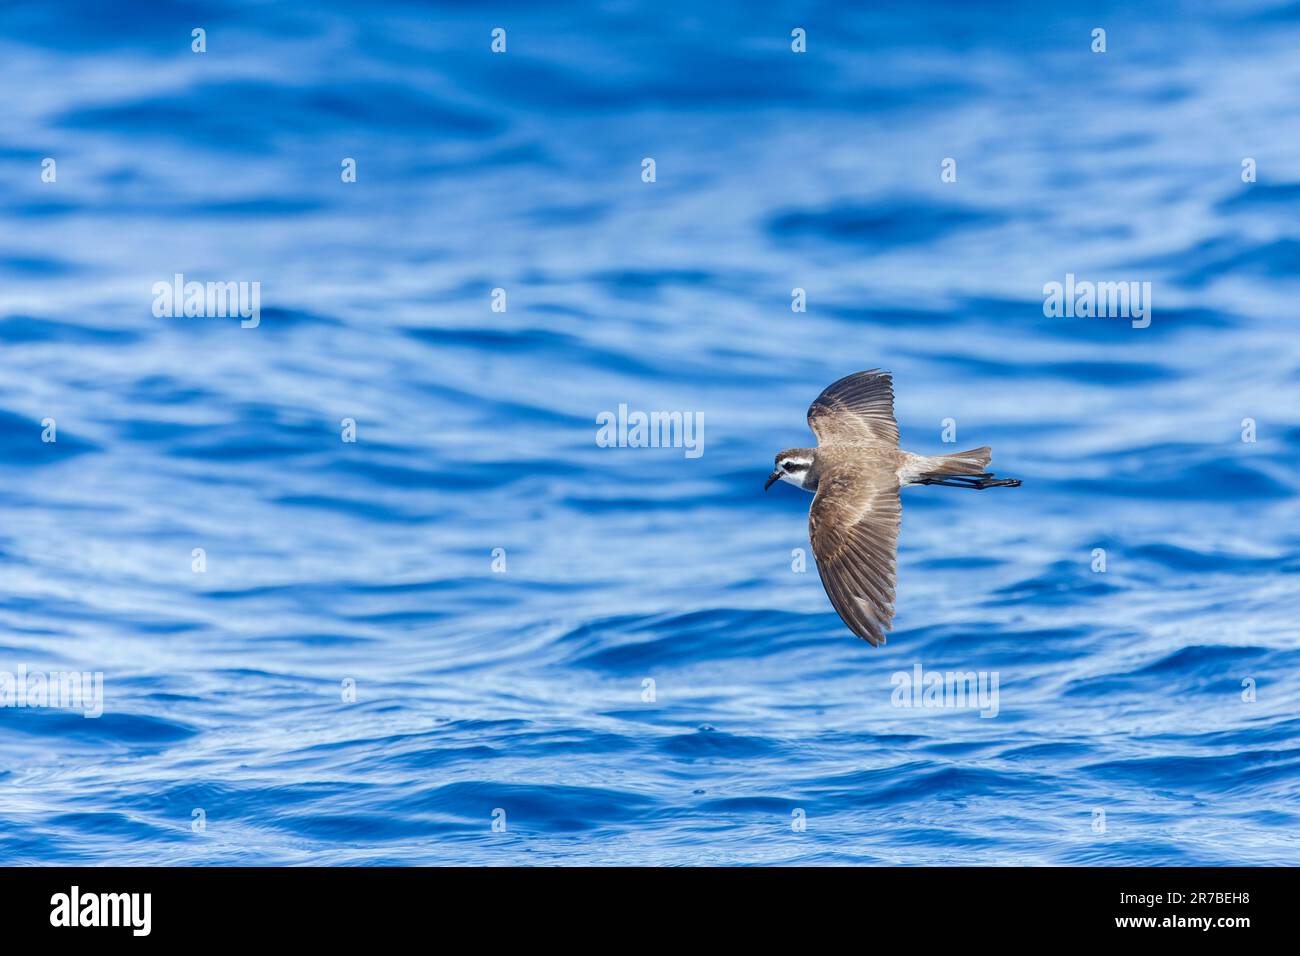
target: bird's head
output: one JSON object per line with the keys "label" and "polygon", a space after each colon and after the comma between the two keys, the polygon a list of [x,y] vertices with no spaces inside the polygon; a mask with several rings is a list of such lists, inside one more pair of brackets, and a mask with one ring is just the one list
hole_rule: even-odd
{"label": "bird's head", "polygon": [[812,449],[788,449],[777,454],[775,458],[775,469],[767,479],[765,491],[778,480],[785,481],[806,490],[814,490],[816,481],[813,477],[814,453]]}

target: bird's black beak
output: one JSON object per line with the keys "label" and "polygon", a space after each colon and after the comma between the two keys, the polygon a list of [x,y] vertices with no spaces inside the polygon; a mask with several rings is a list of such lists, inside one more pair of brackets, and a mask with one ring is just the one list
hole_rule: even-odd
{"label": "bird's black beak", "polygon": [[769,489],[777,481],[782,477],[782,473],[780,469],[773,472],[766,481],[764,488],[765,491]]}

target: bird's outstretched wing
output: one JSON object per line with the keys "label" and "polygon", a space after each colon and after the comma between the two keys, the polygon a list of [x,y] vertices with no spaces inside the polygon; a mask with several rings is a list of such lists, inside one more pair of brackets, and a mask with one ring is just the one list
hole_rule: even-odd
{"label": "bird's outstretched wing", "polygon": [[897,446],[899,439],[898,429],[893,410],[892,380],[889,373],[875,369],[849,375],[828,386],[811,405],[808,411],[808,422],[820,445],[845,444],[857,445],[881,442]]}
{"label": "bird's outstretched wing", "polygon": [[809,516],[810,537],[823,587],[840,617],[855,634],[876,646],[885,642],[885,631],[891,630],[894,611],[897,542],[901,513],[898,478],[890,470],[864,474],[860,469],[840,466],[822,474]]}

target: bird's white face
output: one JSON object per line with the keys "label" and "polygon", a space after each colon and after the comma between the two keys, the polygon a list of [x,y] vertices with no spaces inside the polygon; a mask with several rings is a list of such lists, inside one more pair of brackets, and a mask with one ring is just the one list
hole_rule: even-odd
{"label": "bird's white face", "polygon": [[812,460],[805,456],[782,453],[775,458],[776,469],[769,478],[768,487],[777,480],[784,481],[802,489],[807,489],[806,480],[812,465]]}

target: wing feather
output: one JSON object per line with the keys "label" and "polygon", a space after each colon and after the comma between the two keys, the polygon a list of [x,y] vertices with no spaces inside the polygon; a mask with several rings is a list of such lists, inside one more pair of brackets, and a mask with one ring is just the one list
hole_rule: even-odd
{"label": "wing feather", "polygon": [[823,587],[842,620],[853,632],[875,646],[885,642],[885,632],[893,627],[897,542],[901,513],[897,476],[887,472],[865,473],[842,466],[822,475],[809,514],[810,537]]}
{"label": "wing feather", "polygon": [[897,446],[899,439],[897,423],[894,417],[892,381],[890,373],[874,369],[852,374],[833,383],[821,393],[808,409],[808,422],[820,445],[886,443]]}

